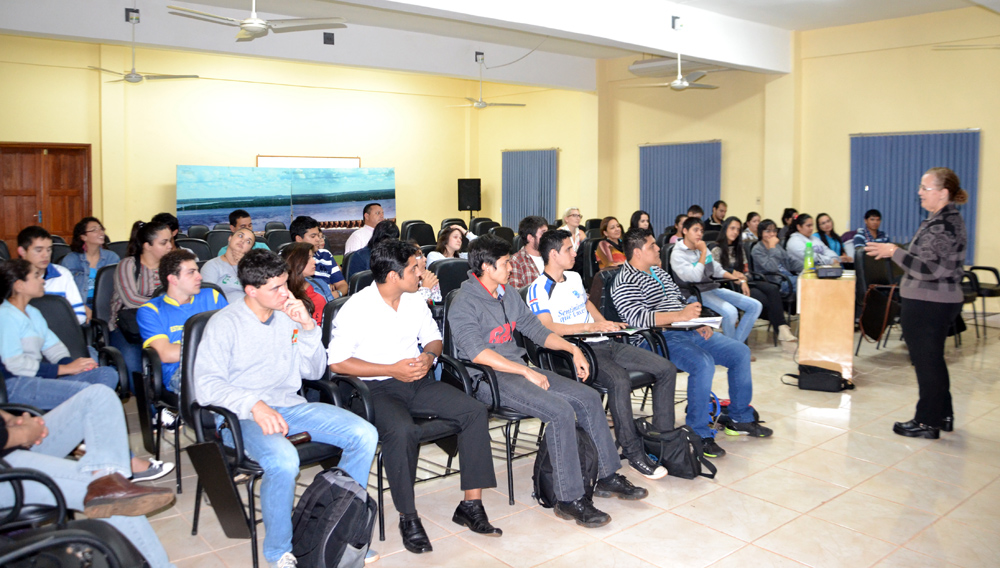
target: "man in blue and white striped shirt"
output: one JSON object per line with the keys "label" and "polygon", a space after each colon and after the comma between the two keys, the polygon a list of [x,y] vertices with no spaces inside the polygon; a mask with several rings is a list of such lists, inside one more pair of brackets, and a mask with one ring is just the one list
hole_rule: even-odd
{"label": "man in blue and white striped shirt", "polygon": [[700,315],[701,305],[696,302],[688,303],[667,272],[660,267],[659,249],[650,230],[637,228],[628,231],[624,238],[626,261],[612,286],[611,294],[616,308],[624,321],[634,327],[664,327],[662,334],[667,343],[671,361],[681,370],[689,373],[687,425],[703,439],[704,454],[709,457],[722,457],[726,452],[714,442],[715,431],[710,426],[709,400],[716,364],[728,367],[729,419],[724,422],[726,434],[769,437],[772,431],[755,421],[750,403],[752,398],[752,384],[749,347],[721,334],[714,334],[711,328],[704,326],[692,330],[668,329],[674,323],[688,321]]}
{"label": "man in blue and white striped shirt", "polygon": [[43,271],[45,283],[45,294],[65,297],[70,303],[81,326],[90,319],[90,311],[84,304],[80,292],[70,271],[64,267],[51,263],[52,245],[53,241],[50,233],[42,227],[36,226],[29,226],[18,233],[18,253],[21,258],[28,261],[37,269]]}

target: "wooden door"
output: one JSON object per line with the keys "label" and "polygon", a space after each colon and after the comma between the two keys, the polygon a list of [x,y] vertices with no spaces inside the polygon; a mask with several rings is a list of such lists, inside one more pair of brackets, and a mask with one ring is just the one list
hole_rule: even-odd
{"label": "wooden door", "polygon": [[12,256],[16,256],[16,238],[19,231],[28,225],[41,225],[52,233],[70,241],[74,224],[91,213],[91,145],[54,144],[0,143],[0,206],[3,212],[0,218],[0,236],[7,244]]}

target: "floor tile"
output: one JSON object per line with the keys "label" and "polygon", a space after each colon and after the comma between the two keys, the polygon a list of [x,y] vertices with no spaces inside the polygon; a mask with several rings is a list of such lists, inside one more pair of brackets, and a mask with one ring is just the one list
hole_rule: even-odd
{"label": "floor tile", "polygon": [[849,491],[810,512],[810,515],[859,532],[866,535],[900,545],[905,543],[926,527],[938,519],[937,515],[905,506],[877,497],[854,491]]}
{"label": "floor tile", "polygon": [[898,440],[889,440],[851,431],[825,443],[819,446],[820,448],[885,466],[890,466],[906,458],[921,448],[907,445],[903,437]]}
{"label": "floor tile", "polygon": [[451,536],[436,540],[432,543],[433,551],[428,553],[414,554],[405,550],[387,555],[383,554],[380,560],[371,566],[375,568],[434,568],[447,565],[452,566],[474,566],[478,568],[500,568],[507,565],[500,560],[473,546],[455,536]]}
{"label": "floor tile", "polygon": [[804,566],[803,564],[753,545],[748,545],[716,563],[711,565],[711,568],[798,568]]}
{"label": "floor tile", "polygon": [[896,547],[890,544],[816,518],[803,516],[755,542],[757,546],[816,568],[858,568],[870,566],[893,551]]}
{"label": "floor tile", "polygon": [[744,541],[751,542],[799,516],[797,512],[727,488],[724,488],[673,509],[673,513],[690,520],[708,526]]}
{"label": "floor tile", "polygon": [[733,484],[732,489],[799,512],[806,512],[835,497],[844,491],[843,487],[815,479],[796,473],[776,468],[771,468]]}
{"label": "floor tile", "polygon": [[954,568],[955,565],[939,559],[912,551],[905,548],[901,548],[874,566],[877,568]]}
{"label": "floor tile", "polygon": [[575,523],[557,518],[550,510],[529,509],[508,518],[514,530],[506,531],[501,538],[486,537],[468,532],[459,533],[457,537],[507,564],[516,568],[525,568],[542,563],[596,542],[596,538],[576,529]]}
{"label": "floor tile", "polygon": [[[606,542],[659,566],[682,568],[699,568],[707,566],[742,547],[744,543],[706,526],[690,521],[669,513],[665,513],[632,528],[607,538]],[[703,545],[711,542],[711,546]]]}
{"label": "floor tile", "polygon": [[590,568],[656,568],[656,565],[645,561],[621,549],[604,542],[596,542],[589,545],[539,565],[539,568],[579,568],[583,566]]}
{"label": "floor tile", "polygon": [[894,465],[893,468],[959,486],[970,491],[977,491],[1000,477],[1000,468],[980,463],[958,460],[953,456],[937,452],[933,446],[927,449],[916,453]]}
{"label": "floor tile", "polygon": [[927,529],[907,544],[906,548],[967,568],[991,566],[996,566],[1000,553],[1000,541],[995,533],[985,531],[948,519],[942,519]]}
{"label": "floor tile", "polygon": [[940,515],[945,514],[971,495],[972,493],[957,486],[896,470],[889,469],[854,488],[860,492],[880,497],[887,500],[917,508]]}
{"label": "floor tile", "polygon": [[797,442],[813,446],[823,443],[845,433],[845,429],[798,418],[797,416],[786,417],[767,424],[774,432],[774,437],[791,439]]}
{"label": "floor tile", "polygon": [[814,448],[779,463],[776,467],[794,472],[848,488],[852,487],[870,478],[884,470],[882,466],[829,451]]}

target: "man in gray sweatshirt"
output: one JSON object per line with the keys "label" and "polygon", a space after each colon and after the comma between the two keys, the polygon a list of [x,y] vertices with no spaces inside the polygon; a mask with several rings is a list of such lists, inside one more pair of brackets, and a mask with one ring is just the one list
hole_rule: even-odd
{"label": "man in gray sweatshirt", "polygon": [[[470,244],[469,262],[472,269],[448,311],[448,321],[458,358],[493,367],[497,375],[501,405],[538,418],[545,423],[553,464],[554,489],[558,501],[554,509],[557,517],[574,520],[583,527],[600,527],[611,521],[610,516],[596,508],[591,500],[585,497],[581,474],[575,426],[577,422],[589,434],[598,451],[598,480],[594,494],[600,497],[616,497],[629,500],[644,499],[648,493],[645,488],[637,487],[616,471],[622,466],[597,391],[572,379],[524,365],[525,349],[517,345],[513,335],[515,330],[540,346],[571,353],[579,377],[586,378],[590,369],[581,350],[550,331],[540,323],[515,290],[506,288],[510,271],[510,245],[502,238],[486,234]],[[477,396],[486,403],[492,403],[488,389],[479,389]]]}
{"label": "man in gray sweatshirt", "polygon": [[308,431],[313,441],[334,445],[344,450],[339,465],[362,486],[366,486],[378,439],[375,427],[347,410],[321,403],[308,403],[299,393],[303,379],[319,379],[324,373],[327,358],[321,340],[321,331],[300,300],[295,299],[287,289],[288,270],[284,261],[273,251],[253,249],[238,263],[238,276],[247,296],[215,314],[207,324],[195,364],[195,397],[200,403],[221,406],[234,412],[239,419],[246,453],[265,470],[259,493],[265,532],[263,551],[266,561],[279,568],[294,567],[296,562],[292,552],[292,514],[295,480],[299,472],[299,454],[286,436]]}

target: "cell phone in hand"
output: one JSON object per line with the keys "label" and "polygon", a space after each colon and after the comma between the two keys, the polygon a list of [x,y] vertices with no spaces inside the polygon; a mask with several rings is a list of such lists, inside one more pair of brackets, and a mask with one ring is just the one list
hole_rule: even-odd
{"label": "cell phone in hand", "polygon": [[300,445],[311,441],[311,435],[307,432],[300,432],[302,433],[292,434],[285,437],[294,445]]}

